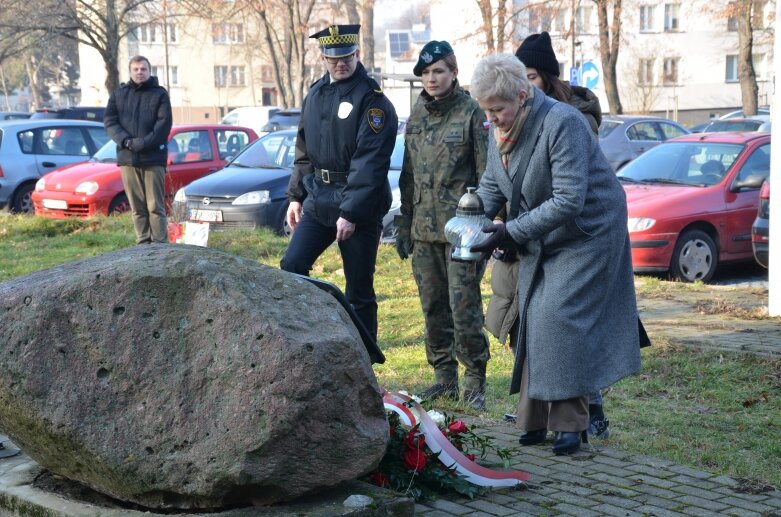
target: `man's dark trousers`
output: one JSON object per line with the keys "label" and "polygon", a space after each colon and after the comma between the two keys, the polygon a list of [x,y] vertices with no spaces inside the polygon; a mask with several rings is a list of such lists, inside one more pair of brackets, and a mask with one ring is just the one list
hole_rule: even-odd
{"label": "man's dark trousers", "polygon": [[[346,282],[346,297],[371,336],[376,340],[377,332],[377,304],[373,284],[375,265],[381,229],[381,220],[377,220],[375,224],[356,224],[354,234],[348,239],[338,243],[342,257]],[[280,265],[283,270],[308,276],[314,262],[336,240],[336,227],[322,225],[316,218],[304,213],[291,238],[289,245]]]}

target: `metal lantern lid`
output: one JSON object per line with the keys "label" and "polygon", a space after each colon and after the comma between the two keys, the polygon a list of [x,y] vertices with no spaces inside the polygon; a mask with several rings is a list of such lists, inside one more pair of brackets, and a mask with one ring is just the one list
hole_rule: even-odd
{"label": "metal lantern lid", "polygon": [[451,259],[458,261],[477,261],[483,256],[480,252],[471,252],[471,247],[480,244],[487,238],[487,234],[482,231],[483,227],[490,222],[485,216],[483,202],[477,194],[475,187],[467,187],[467,191],[460,199],[456,211],[456,215],[447,222],[444,229],[445,237],[452,246]]}
{"label": "metal lantern lid", "polygon": [[460,199],[456,211],[456,217],[479,216],[484,215],[484,206],[482,200],[476,193],[476,187],[467,187],[467,191]]}

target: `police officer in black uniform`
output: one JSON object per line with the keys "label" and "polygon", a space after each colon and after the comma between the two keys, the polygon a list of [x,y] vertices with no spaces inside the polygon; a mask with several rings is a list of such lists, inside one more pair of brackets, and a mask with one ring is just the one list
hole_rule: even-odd
{"label": "police officer in black uniform", "polygon": [[336,240],[342,256],[346,281],[346,297],[371,335],[377,340],[377,306],[373,280],[382,219],[391,205],[391,194],[387,176],[398,125],[395,109],[359,61],[359,25],[333,25],[309,37],[317,38],[328,73],[312,85],[303,103],[302,116],[298,131],[295,162],[287,193],[289,204],[287,220],[294,232],[280,266],[284,270],[308,276],[314,262],[327,247]]}

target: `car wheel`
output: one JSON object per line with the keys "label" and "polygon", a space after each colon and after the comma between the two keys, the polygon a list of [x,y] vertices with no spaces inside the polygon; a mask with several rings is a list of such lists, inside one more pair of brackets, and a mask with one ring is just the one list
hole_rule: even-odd
{"label": "car wheel", "polygon": [[34,184],[29,183],[21,186],[16,193],[13,199],[12,206],[11,205],[12,212],[17,213],[31,214],[34,212],[34,208],[32,198],[32,194],[34,190]]}
{"label": "car wheel", "polygon": [[111,202],[108,211],[108,215],[118,215],[124,213],[129,212],[131,208],[127,196],[123,193],[116,196]]}
{"label": "car wheel", "polygon": [[292,234],[293,230],[288,223],[287,218],[287,211],[289,204],[285,203],[282,207],[280,211],[281,215],[280,219],[282,219],[278,225],[277,232],[281,235],[289,238]]}
{"label": "car wheel", "polygon": [[689,282],[699,281],[708,282],[714,274],[718,264],[718,249],[713,239],[706,232],[699,230],[689,230],[682,233],[677,242],[672,256],[671,271],[673,277],[678,280]]}

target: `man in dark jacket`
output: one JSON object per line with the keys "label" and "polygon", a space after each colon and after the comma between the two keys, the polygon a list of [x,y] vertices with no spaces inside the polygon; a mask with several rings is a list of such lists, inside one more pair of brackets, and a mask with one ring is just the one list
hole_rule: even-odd
{"label": "man in dark jacket", "polygon": [[172,116],[170,100],[167,91],[158,84],[157,78],[151,75],[151,66],[147,58],[135,55],[129,61],[130,81],[124,83],[111,94],[104,116],[104,124],[108,134],[117,145],[117,162],[120,168],[124,186],[131,208],[137,243],[168,242],[167,225],[164,196],[164,186],[167,157],[167,141],[172,125]]}
{"label": "man in dark jacket", "polygon": [[398,123],[394,107],[358,60],[359,25],[334,25],[311,36],[318,39],[327,73],[312,86],[303,103],[296,145],[296,158],[287,193],[289,204],[287,219],[294,232],[280,267],[284,270],[308,276],[314,262],[327,247],[336,240],[342,256],[346,281],[346,296],[369,333],[376,339],[377,329],[377,306],[373,280],[377,252],[383,217],[391,205],[391,194],[387,176],[396,136]]}

